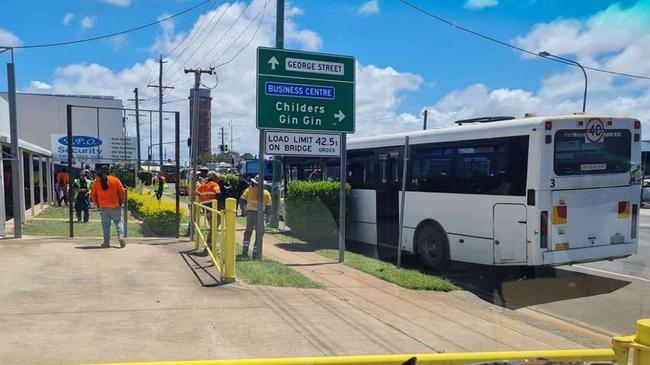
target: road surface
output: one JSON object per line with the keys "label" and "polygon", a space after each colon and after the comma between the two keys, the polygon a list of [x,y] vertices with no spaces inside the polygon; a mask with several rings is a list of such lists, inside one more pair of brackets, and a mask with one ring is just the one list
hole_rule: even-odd
{"label": "road surface", "polygon": [[[640,218],[639,243],[638,254],[612,262],[606,261],[547,269],[531,277],[531,273],[521,269],[511,269],[459,263],[454,263],[452,270],[444,275],[488,302],[520,311],[532,311],[558,318],[563,321],[578,324],[605,334],[633,334],[636,320],[642,318],[650,318],[650,209],[643,209]],[[407,258],[406,265],[423,270],[412,258]]]}

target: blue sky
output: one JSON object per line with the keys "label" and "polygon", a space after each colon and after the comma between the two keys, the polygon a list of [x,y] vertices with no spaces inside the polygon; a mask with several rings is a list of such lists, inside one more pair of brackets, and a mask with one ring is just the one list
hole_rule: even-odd
{"label": "blue sky", "polygon": [[[512,50],[459,31],[411,9],[396,0],[346,1],[293,0],[287,2],[287,47],[351,55],[358,60],[357,115],[359,121],[372,121],[358,127],[360,134],[384,133],[417,128],[419,115],[423,108],[430,110],[440,126],[454,119],[493,113],[519,115],[526,110],[546,114],[577,111],[580,102],[582,79],[577,70],[536,58],[527,58]],[[171,22],[119,38],[72,46],[17,51],[18,89],[39,92],[100,93],[126,98],[133,87],[144,88],[150,77],[153,57],[162,51],[170,60],[170,82],[178,88],[169,95],[169,99],[186,97],[191,78],[179,73],[182,66],[208,66],[195,63],[213,59],[233,40],[233,46],[222,58],[226,59],[251,38],[256,23],[246,31],[245,27],[264,6],[265,0],[255,0],[232,30],[226,34],[226,28],[249,2],[214,1]],[[645,55],[650,54],[650,1],[476,0],[439,1],[409,0],[414,4],[463,26],[536,51],[545,50],[595,66],[645,75],[650,74]],[[74,39],[107,33],[146,23],[196,4],[197,0],[103,0],[19,1],[7,0],[0,15],[0,41],[32,44]],[[274,1],[268,0],[263,22],[251,45],[234,61],[220,70],[220,85],[214,92],[213,112],[216,126],[228,121],[236,125],[234,135],[245,147],[256,138],[248,127],[252,118],[250,104],[254,97],[254,49],[256,45],[270,45],[274,36]],[[627,113],[646,118],[650,106],[649,81],[636,81],[592,73],[590,95],[592,110],[613,113]],[[191,58],[192,46],[182,58],[169,51],[194,27],[199,44],[203,28],[205,46]],[[224,33],[226,39],[211,53],[203,54]],[[207,31],[220,15],[225,14],[209,36]],[[5,89],[6,81],[4,71],[0,75],[0,89]],[[171,105],[185,112],[185,102]],[[244,31],[241,39],[235,39],[238,30]]]}

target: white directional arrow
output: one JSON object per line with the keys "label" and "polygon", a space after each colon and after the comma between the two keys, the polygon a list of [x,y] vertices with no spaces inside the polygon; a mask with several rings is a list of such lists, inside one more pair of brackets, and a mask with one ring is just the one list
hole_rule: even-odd
{"label": "white directional arrow", "polygon": [[272,56],[267,63],[271,65],[272,70],[275,70],[276,66],[280,64],[279,63],[275,56]]}
{"label": "white directional arrow", "polygon": [[340,110],[338,112],[334,114],[334,117],[340,122],[346,117],[344,113]]}

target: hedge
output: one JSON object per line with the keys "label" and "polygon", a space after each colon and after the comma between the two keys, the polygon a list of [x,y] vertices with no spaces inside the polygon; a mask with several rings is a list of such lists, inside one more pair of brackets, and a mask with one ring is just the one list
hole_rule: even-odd
{"label": "hedge", "polygon": [[[295,235],[310,242],[319,243],[328,243],[337,242],[339,211],[339,182],[317,181],[293,181],[288,184],[285,202],[285,221]],[[349,200],[350,186],[346,184],[347,202],[346,211],[349,211]]]}
{"label": "hedge", "polygon": [[[137,218],[142,220],[146,227],[150,229],[153,234],[161,236],[172,236],[176,234],[176,218],[175,203],[162,200],[157,200],[154,196],[150,195],[141,194],[130,188],[127,197],[129,208]],[[186,213],[184,208],[180,208],[180,216],[183,217]]]}

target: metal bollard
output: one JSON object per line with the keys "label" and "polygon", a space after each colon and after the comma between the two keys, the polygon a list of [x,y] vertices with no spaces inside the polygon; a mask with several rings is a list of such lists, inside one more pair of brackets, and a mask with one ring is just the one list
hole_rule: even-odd
{"label": "metal bollard", "polygon": [[633,365],[650,365],[650,319],[642,319],[637,321],[636,326],[636,330],[635,339],[633,344],[634,354]]}
{"label": "metal bollard", "polygon": [[234,282],[236,277],[235,264],[235,233],[236,223],[235,225],[236,217],[236,200],[233,198],[227,198],[225,205],[225,239],[223,240],[224,270],[223,281],[228,282]]}

